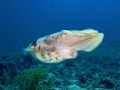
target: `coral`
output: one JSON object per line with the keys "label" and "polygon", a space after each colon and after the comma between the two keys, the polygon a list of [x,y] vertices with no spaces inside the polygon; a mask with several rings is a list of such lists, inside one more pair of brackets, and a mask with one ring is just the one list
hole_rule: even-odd
{"label": "coral", "polygon": [[47,72],[43,71],[45,70],[40,69],[40,67],[36,67],[38,68],[34,68],[26,69],[23,71],[18,75],[14,78],[13,82],[15,87],[13,87],[21,90],[49,90],[53,85],[53,78],[52,77],[50,78],[44,83],[43,80],[45,80],[47,76]]}
{"label": "coral", "polygon": [[6,85],[6,86],[10,84],[10,72],[6,71],[6,69],[3,70],[3,75],[1,75],[1,85]]}
{"label": "coral", "polygon": [[9,86],[7,85],[11,83],[10,82],[16,75],[17,71],[17,67],[15,63],[11,61],[7,62],[2,62],[1,60],[0,65],[0,78],[1,76],[0,80],[0,84],[2,85]]}

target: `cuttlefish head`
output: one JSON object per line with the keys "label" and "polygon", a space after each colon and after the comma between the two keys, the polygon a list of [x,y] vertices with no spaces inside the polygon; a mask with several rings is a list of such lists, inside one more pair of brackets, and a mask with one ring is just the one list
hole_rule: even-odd
{"label": "cuttlefish head", "polygon": [[98,45],[99,47],[99,45],[102,41],[104,37],[104,34],[103,33],[99,33],[99,32],[93,29],[87,29],[85,30],[80,31],[78,30],[70,30],[72,31],[67,30],[63,30],[59,33],[56,45],[57,49],[62,50],[62,49],[73,50],[77,50],[77,51],[81,50],[86,51],[90,51],[94,50]]}

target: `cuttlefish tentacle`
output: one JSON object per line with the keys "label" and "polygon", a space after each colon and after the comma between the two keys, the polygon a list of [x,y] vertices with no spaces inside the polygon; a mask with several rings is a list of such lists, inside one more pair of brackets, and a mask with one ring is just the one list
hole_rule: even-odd
{"label": "cuttlefish tentacle", "polygon": [[43,62],[51,63],[55,63],[60,62],[66,59],[75,58],[77,55],[77,51],[86,51],[88,52],[93,50],[97,47],[99,46],[99,45],[102,41],[104,37],[103,33],[99,33],[99,32],[93,29],[88,29],[84,30],[80,30],[82,31],[74,30],[63,30],[60,32],[55,33],[38,39],[39,40],[34,41],[28,48],[24,49],[29,52],[37,59]]}

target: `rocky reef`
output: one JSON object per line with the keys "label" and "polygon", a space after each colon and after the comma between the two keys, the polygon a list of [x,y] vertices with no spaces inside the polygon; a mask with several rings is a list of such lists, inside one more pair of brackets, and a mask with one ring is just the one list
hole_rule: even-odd
{"label": "rocky reef", "polygon": [[[58,63],[50,64],[41,62],[36,60],[30,56],[25,56],[20,54],[14,55],[1,55],[0,58],[0,90],[10,90],[10,87],[12,87],[12,89],[11,90],[17,90],[21,89],[20,86],[28,85],[28,87],[23,89],[26,90],[29,88],[29,84],[31,83],[24,82],[22,81],[20,77],[23,77],[27,79],[26,80],[30,82],[29,79],[26,78],[28,77],[32,78],[31,77],[33,76],[28,76],[31,75],[35,75],[34,79],[35,81],[35,77],[39,77],[39,75],[37,72],[44,74],[44,78],[40,79],[41,77],[35,82],[37,83],[32,83],[32,85],[38,85],[34,88],[37,90],[119,90],[120,88],[120,50],[119,45],[120,47],[120,41],[111,41],[113,42],[105,43],[104,45],[104,43],[98,48],[93,51],[88,53],[84,52],[79,52],[79,54],[76,59],[71,59]],[[28,75],[27,77],[21,75],[26,72]],[[48,89],[41,89],[43,86],[43,88],[47,87],[46,88],[48,87]],[[51,77],[54,77],[54,79],[52,78],[51,80]],[[15,89],[13,89],[14,85],[15,87]],[[37,68],[39,67],[40,69]],[[16,79],[16,83],[15,81]]]}

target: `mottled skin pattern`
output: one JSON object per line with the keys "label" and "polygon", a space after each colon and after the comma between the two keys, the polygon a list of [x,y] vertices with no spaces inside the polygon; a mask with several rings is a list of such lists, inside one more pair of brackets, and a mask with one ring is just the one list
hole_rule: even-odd
{"label": "mottled skin pattern", "polygon": [[55,63],[60,62],[66,59],[75,58],[77,55],[77,51],[86,51],[88,52],[94,50],[102,41],[104,36],[103,33],[97,33],[99,32],[93,29],[87,29],[85,30],[80,31],[78,30],[63,30],[60,32],[56,33],[40,38],[39,39],[34,41],[27,49],[26,47],[26,51],[30,52],[32,55],[34,57],[39,60],[43,62],[51,63]]}

